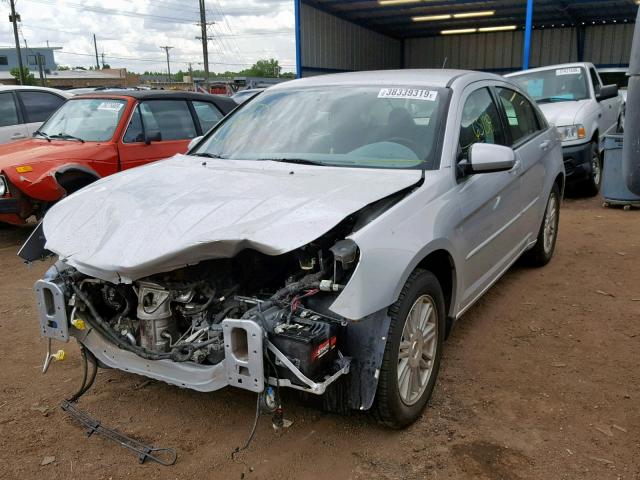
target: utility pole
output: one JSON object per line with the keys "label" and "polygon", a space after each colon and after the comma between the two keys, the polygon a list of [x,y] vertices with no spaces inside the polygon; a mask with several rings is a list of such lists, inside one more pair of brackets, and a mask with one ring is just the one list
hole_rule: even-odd
{"label": "utility pole", "polygon": [[97,45],[96,36],[97,35],[93,34],[94,47],[95,51],[96,69],[99,70],[100,70],[100,66],[98,56],[98,52]]}
{"label": "utility pole", "polygon": [[165,50],[167,61],[167,67],[168,71],[169,83],[171,80],[170,59],[169,54],[169,50],[175,48],[171,46],[160,46],[160,48]]}
{"label": "utility pole", "polygon": [[45,57],[38,52],[36,52],[36,56],[39,74],[40,79],[41,83],[42,86],[46,86],[46,83],[44,73],[44,67],[43,65]]}
{"label": "utility pole", "polygon": [[200,12],[200,20],[201,34],[203,54],[204,61],[205,77],[205,84],[208,92],[209,78],[209,73],[208,50],[208,44],[207,27],[205,7],[205,0],[199,0]]}
{"label": "utility pole", "polygon": [[20,20],[20,16],[16,13],[15,8],[15,0],[10,0],[11,14],[9,18],[13,25],[14,36],[15,40],[16,50],[17,55],[20,74],[19,75],[19,82],[21,85],[24,84],[23,73],[23,66],[20,45],[18,33],[18,25],[17,25]]}
{"label": "utility pole", "polygon": [[102,65],[102,69],[106,68],[105,67],[105,56],[104,52],[101,53]]}

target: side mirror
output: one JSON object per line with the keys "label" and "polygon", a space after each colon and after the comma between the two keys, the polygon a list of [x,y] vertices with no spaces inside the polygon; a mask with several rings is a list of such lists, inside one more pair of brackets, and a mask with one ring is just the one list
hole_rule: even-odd
{"label": "side mirror", "polygon": [[159,130],[157,131],[151,131],[146,133],[145,136],[145,144],[150,145],[151,143],[152,142],[157,141],[161,141],[162,139],[162,135],[160,131]]}
{"label": "side mirror", "polygon": [[600,92],[596,94],[596,100],[599,102],[608,99],[617,97],[619,90],[617,85],[612,84],[610,85],[606,85],[601,87]]}
{"label": "side mirror", "polygon": [[188,151],[189,151],[197,144],[202,140],[203,136],[197,136],[190,141],[188,145]]}
{"label": "side mirror", "polygon": [[476,143],[471,146],[468,155],[468,163],[466,169],[466,173],[486,173],[506,171],[510,170],[514,167],[516,162],[515,153],[512,148],[500,145],[481,143]]}

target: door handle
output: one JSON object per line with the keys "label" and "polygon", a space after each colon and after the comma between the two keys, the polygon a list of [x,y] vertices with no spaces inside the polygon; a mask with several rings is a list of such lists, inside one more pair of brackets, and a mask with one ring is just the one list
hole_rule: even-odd
{"label": "door handle", "polygon": [[13,140],[23,139],[27,136],[21,133],[14,133],[10,138]]}
{"label": "door handle", "polygon": [[550,141],[547,140],[547,141],[542,142],[539,146],[539,147],[541,150],[546,151],[549,149],[550,145]]}

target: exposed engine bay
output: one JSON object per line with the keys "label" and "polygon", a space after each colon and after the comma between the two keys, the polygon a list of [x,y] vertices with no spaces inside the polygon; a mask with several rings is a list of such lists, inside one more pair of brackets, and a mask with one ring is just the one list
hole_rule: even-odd
{"label": "exposed engine bay", "polygon": [[[208,260],[195,265],[141,279],[130,284],[115,284],[87,276],[72,268],[59,269],[55,281],[66,300],[72,326],[95,331],[115,347],[132,353],[145,360],[167,360],[178,364],[215,365],[238,357],[237,382],[242,383],[243,374],[252,378],[253,385],[242,384],[235,386],[261,392],[266,381],[277,379],[274,383],[304,390],[340,372],[348,372],[348,361],[339,353],[340,341],[348,322],[331,313],[328,308],[347,282],[358,261],[358,248],[352,240],[341,240],[343,225],[315,242],[285,255],[273,257],[248,249],[231,259]],[[225,334],[223,326],[234,320],[259,329],[238,332],[235,327]],[[265,338],[264,351],[258,351],[247,337],[257,335]],[[264,371],[264,376],[252,373],[257,361],[257,368]],[[42,292],[42,305],[47,303],[47,294]],[[37,291],[44,292],[47,288],[41,285]]]}

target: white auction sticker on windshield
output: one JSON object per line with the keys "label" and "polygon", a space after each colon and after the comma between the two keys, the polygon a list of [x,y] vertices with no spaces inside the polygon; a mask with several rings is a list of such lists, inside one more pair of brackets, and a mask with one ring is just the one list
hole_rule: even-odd
{"label": "white auction sticker on windshield", "polygon": [[435,101],[437,98],[438,91],[422,89],[398,88],[382,88],[378,94],[378,98],[399,99],[408,99],[428,101]]}
{"label": "white auction sticker on windshield", "polygon": [[573,67],[571,68],[565,68],[556,70],[556,76],[569,75],[577,75],[581,74],[581,68],[577,67]]}
{"label": "white auction sticker on windshield", "polygon": [[119,112],[122,108],[124,106],[122,103],[118,102],[103,102],[96,108],[99,110],[106,110],[110,111]]}

